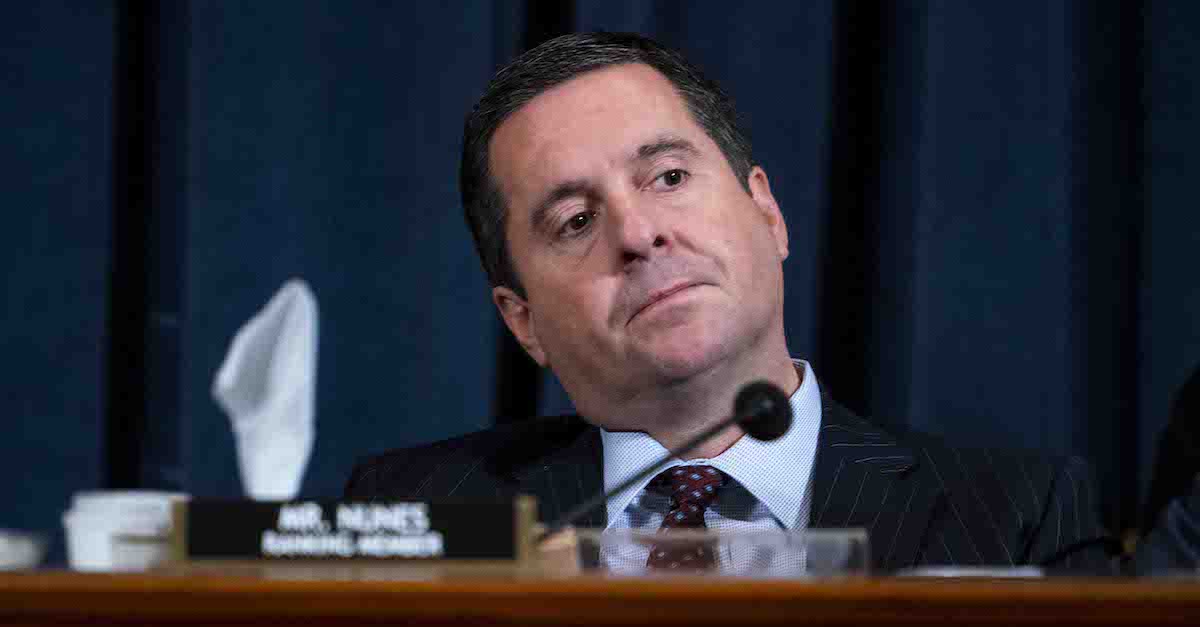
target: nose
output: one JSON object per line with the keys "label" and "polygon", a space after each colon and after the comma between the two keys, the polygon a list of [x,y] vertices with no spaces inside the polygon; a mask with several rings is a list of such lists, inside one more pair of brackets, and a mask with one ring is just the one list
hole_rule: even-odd
{"label": "nose", "polygon": [[638,202],[636,198],[625,197],[613,199],[610,204],[611,224],[616,229],[615,238],[619,247],[623,265],[628,266],[640,260],[645,260],[653,254],[654,249],[665,247],[668,242],[666,235],[667,230],[662,222],[662,217]]}

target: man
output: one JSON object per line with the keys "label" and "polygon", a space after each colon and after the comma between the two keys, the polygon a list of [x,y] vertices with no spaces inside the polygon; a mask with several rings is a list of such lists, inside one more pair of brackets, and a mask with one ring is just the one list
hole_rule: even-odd
{"label": "man", "polygon": [[[644,484],[612,497],[585,525],[655,529],[674,525],[732,529],[866,527],[878,569],[943,564],[1007,565],[1035,563],[1076,542],[1099,536],[1084,464],[954,449],[926,436],[891,434],[824,398],[810,365],[789,355],[784,336],[782,263],[788,256],[787,228],[765,171],[754,162],[728,97],[677,54],[637,35],[583,34],[557,38],[523,55],[498,73],[466,122],[461,183],[467,218],[493,289],[493,300],[508,327],[531,357],[558,376],[581,416],[539,418],[415,449],[384,454],[358,465],[346,487],[347,498],[492,498],[524,493],[538,496],[543,520],[550,521],[599,490],[609,491],[653,460],[729,415],[736,393],[747,381],[769,380],[790,394],[794,424],[779,441],[759,443],[734,426]],[[1080,566],[1077,554],[1062,561],[1065,566]],[[688,486],[679,476],[710,482]],[[1104,562],[1094,551],[1085,559]]]}

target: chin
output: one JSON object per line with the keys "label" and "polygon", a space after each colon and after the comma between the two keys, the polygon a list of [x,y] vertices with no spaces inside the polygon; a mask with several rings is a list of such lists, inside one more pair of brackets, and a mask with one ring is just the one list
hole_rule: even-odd
{"label": "chin", "polygon": [[646,374],[663,382],[684,382],[735,358],[737,354],[750,348],[762,337],[763,327],[747,323],[750,312],[729,308],[716,307],[698,308],[687,307],[664,313],[674,314],[655,318],[656,325],[641,327],[635,337],[630,338],[639,362],[644,365]]}
{"label": "chin", "polygon": [[682,337],[677,341],[658,343],[659,345],[643,347],[648,350],[645,356],[653,371],[663,379],[671,381],[680,381],[689,379],[710,369],[727,357],[728,352],[726,343],[707,338],[698,338],[694,337]]}

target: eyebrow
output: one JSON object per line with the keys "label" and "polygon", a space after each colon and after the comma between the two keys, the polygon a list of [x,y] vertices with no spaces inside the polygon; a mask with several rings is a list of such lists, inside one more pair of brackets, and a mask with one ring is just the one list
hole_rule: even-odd
{"label": "eyebrow", "polygon": [[[553,187],[534,207],[531,213],[530,222],[532,229],[537,232],[543,231],[548,225],[552,208],[563,200],[571,197],[587,195],[594,187],[582,178],[563,182]],[[675,152],[698,156],[699,151],[692,142],[677,136],[668,134],[663,135],[648,143],[643,144],[636,149],[629,160],[634,161],[646,161],[663,154]]]}
{"label": "eyebrow", "polygon": [[649,143],[639,146],[635,153],[634,160],[648,160],[662,154],[674,152],[692,155],[698,155],[699,151],[692,142],[674,135],[663,135]]}

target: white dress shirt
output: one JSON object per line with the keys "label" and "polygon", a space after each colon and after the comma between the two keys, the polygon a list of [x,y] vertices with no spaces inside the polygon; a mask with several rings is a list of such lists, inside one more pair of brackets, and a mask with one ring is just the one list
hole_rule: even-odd
{"label": "white dress shirt", "polygon": [[[811,479],[821,418],[821,397],[818,383],[809,364],[802,360],[793,360],[802,375],[801,385],[789,398],[793,414],[792,424],[784,435],[769,443],[744,436],[715,458],[674,459],[661,465],[658,472],[680,465],[710,465],[724,472],[729,478],[715,502],[705,513],[706,527],[720,531],[804,530],[807,526],[812,495]],[[644,432],[602,430],[604,485],[607,492],[668,452],[662,445]],[[628,528],[652,531],[658,529],[669,506],[669,497],[646,489],[652,477],[622,492],[612,494],[607,506],[608,530]],[[644,565],[648,548],[639,553],[625,555],[619,560],[633,567]],[[730,557],[718,554],[719,562]],[[620,567],[610,559],[609,567]]]}

